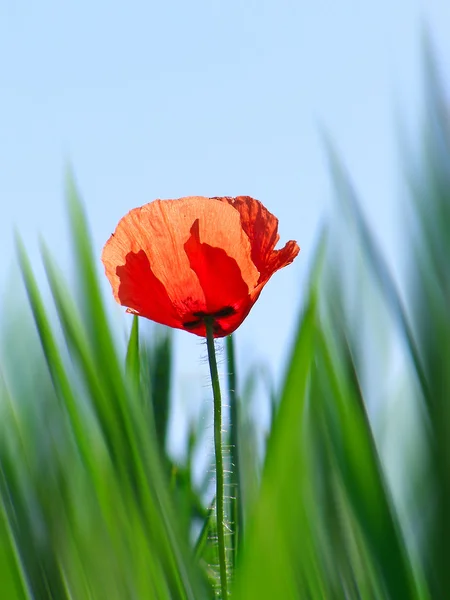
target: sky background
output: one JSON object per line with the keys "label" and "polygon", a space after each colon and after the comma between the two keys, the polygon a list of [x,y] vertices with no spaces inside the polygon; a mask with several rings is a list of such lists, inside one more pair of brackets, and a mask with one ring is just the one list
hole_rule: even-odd
{"label": "sky background", "polygon": [[[25,239],[41,281],[37,242],[40,233],[68,272],[70,257],[63,197],[65,169],[71,164],[88,213],[97,256],[119,220],[128,210],[157,198],[175,198],[188,195],[250,195],[262,201],[280,220],[281,243],[295,238],[302,252],[293,265],[276,274],[236,336],[238,355],[245,369],[259,362],[267,363],[279,383],[305,289],[306,278],[320,223],[333,201],[319,128],[328,129],[352,175],[368,218],[391,263],[396,261],[401,188],[397,131],[400,123],[413,134],[418,131],[421,97],[421,41],[423,25],[427,23],[437,46],[442,73],[450,73],[450,2],[446,0],[406,0],[367,2],[352,0],[244,0],[222,0],[155,2],[0,0],[0,251],[0,289],[5,295],[11,290],[14,259],[12,232],[15,225]],[[181,402],[189,403],[192,394],[207,394],[203,347],[196,336],[176,332],[176,370]],[[118,327],[125,327],[121,307],[115,307],[105,278],[105,291]]]}

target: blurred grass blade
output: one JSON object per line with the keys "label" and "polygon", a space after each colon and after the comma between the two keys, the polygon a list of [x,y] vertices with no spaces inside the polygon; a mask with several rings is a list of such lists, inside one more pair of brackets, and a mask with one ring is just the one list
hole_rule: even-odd
{"label": "blurred grass blade", "polygon": [[[373,556],[379,567],[379,574],[384,580],[387,597],[394,599],[399,598],[417,598],[412,572],[390,497],[384,480],[360,390],[355,374],[355,370],[348,346],[339,345],[339,355],[346,360],[346,365],[341,368],[341,376],[336,370],[338,359],[337,353],[331,354],[324,335],[319,338],[324,369],[319,373],[323,385],[326,381],[332,389],[324,396],[329,398],[325,408],[327,415],[327,430],[330,434],[334,453],[349,501],[367,540]],[[334,332],[339,327],[335,323]]]}
{"label": "blurred grass blade", "polygon": [[147,354],[147,365],[149,378],[150,392],[154,418],[154,426],[158,440],[162,453],[164,453],[166,448],[170,406],[171,384],[173,355],[172,340],[171,332],[165,328],[158,328],[154,337],[152,347]]}
{"label": "blurred grass blade", "polygon": [[425,397],[429,397],[428,383],[426,379],[416,341],[400,296],[393,278],[377,245],[362,213],[350,180],[330,140],[326,137],[326,145],[331,172],[338,200],[344,207],[356,225],[370,267],[385,295],[388,305],[396,318],[405,339]]}
{"label": "blurred grass blade", "polygon": [[204,556],[206,547],[209,539],[212,535],[213,531],[215,536],[216,523],[215,516],[215,497],[208,509],[206,517],[204,518],[202,526],[196,541],[194,550],[197,561]]}
{"label": "blurred grass blade", "polygon": [[325,580],[320,575],[320,568],[314,551],[311,531],[312,521],[308,513],[310,496],[309,482],[310,475],[306,458],[304,433],[306,428],[305,415],[309,375],[314,353],[315,322],[317,298],[312,292],[300,323],[286,378],[279,409],[268,446],[260,493],[254,516],[247,529],[248,537],[243,549],[241,570],[238,575],[236,586],[236,598],[260,600],[278,598],[292,600],[304,597],[322,598],[327,597]]}
{"label": "blurred grass blade", "polygon": [[110,330],[102,300],[100,285],[97,274],[97,264],[99,260],[94,257],[87,219],[77,192],[73,178],[69,175],[67,185],[68,210],[78,283],[80,294],[79,301],[82,316],[86,326],[89,342],[93,349],[97,365],[109,383],[116,384],[119,391],[123,390],[123,381],[120,376],[122,368],[115,350],[116,346]]}
{"label": "blurred grass blade", "polygon": [[16,236],[16,246],[20,265],[28,297],[42,346],[48,369],[57,394],[67,407],[76,438],[79,444],[79,449],[84,461],[89,465],[90,459],[90,453],[89,446],[85,438],[83,425],[78,406],[55,339],[33,273],[23,245],[20,239]]}
{"label": "blurred grass blade", "polygon": [[[9,439],[17,440],[16,447],[12,447],[6,438],[6,430],[0,441],[0,494],[2,511],[8,522],[9,529],[23,573],[23,581],[26,581],[31,597],[55,597],[68,600],[69,596],[59,555],[55,547],[55,533],[53,516],[48,509],[54,500],[50,494],[46,498],[43,494],[44,482],[42,476],[38,480],[36,471],[31,466],[32,457],[29,450],[30,442],[27,429],[15,413],[11,398],[6,390],[5,403],[2,407],[4,422],[8,424]],[[34,535],[38,520],[37,515],[45,520],[46,526],[39,537]]]}
{"label": "blurred grass blade", "polygon": [[[13,600],[27,600],[31,597],[28,592],[28,587],[22,561],[23,548],[17,539],[14,523],[19,516],[15,517],[11,507],[12,499],[9,488],[9,478],[7,478],[9,461],[5,461],[6,455],[5,440],[0,437],[0,580],[4,597]],[[0,408],[5,411],[5,406],[11,402],[0,370]]]}
{"label": "blurred grass blade", "polygon": [[425,398],[425,408],[428,420],[426,429],[427,455],[426,477],[419,485],[418,493],[421,500],[419,510],[427,515],[422,555],[433,598],[447,597],[450,586],[450,572],[448,561],[450,550],[450,521],[449,517],[450,497],[450,375],[448,367],[450,356],[450,335],[449,302],[450,276],[449,266],[450,244],[450,133],[448,92],[445,88],[445,73],[439,74],[438,65],[429,37],[425,43],[424,62],[424,80],[425,100],[423,120],[423,134],[418,151],[418,164],[413,174],[413,189],[412,206],[416,228],[409,237],[412,250],[409,268],[409,287],[413,316],[429,391]]}
{"label": "blurred grass blade", "polygon": [[139,339],[139,326],[138,315],[133,315],[133,321],[128,344],[126,356],[126,374],[128,379],[132,381],[137,389],[139,389],[140,379],[140,362]]}
{"label": "blurred grass blade", "polygon": [[[15,549],[15,545],[12,533],[10,531],[8,520],[4,508],[0,501],[0,578],[2,589],[2,594],[9,600],[28,600],[30,597],[27,592],[25,583],[20,566],[20,560]],[[0,466],[0,478],[5,477],[1,471],[1,463]]]}
{"label": "blurred grass blade", "polygon": [[[123,444],[122,433],[122,426],[118,424],[113,405],[110,401],[108,395],[102,385],[89,342],[83,325],[77,313],[76,306],[67,292],[67,285],[63,283],[61,275],[57,271],[48,251],[43,244],[41,250],[47,277],[67,344],[72,354],[79,365],[80,371],[88,390],[92,408],[97,418],[113,464],[119,469],[119,456],[127,452],[126,448],[122,448]],[[76,434],[77,441],[81,444],[85,443],[85,432],[82,427]],[[95,478],[95,467],[91,474]]]}

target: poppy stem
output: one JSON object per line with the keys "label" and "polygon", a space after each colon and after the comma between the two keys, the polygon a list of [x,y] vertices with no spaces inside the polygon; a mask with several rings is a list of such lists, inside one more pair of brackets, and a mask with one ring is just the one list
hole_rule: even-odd
{"label": "poppy stem", "polygon": [[205,316],[207,346],[214,401],[214,439],[215,455],[216,477],[216,508],[217,528],[219,559],[221,594],[222,600],[227,600],[228,596],[227,585],[227,573],[224,522],[224,476],[223,459],[222,436],[222,407],[220,385],[215,351],[213,329],[213,319]]}

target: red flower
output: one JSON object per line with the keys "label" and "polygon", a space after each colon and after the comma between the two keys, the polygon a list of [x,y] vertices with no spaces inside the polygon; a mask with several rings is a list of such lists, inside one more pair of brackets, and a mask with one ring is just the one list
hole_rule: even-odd
{"label": "red flower", "polygon": [[213,318],[214,337],[222,337],[230,334],[241,324],[258,298],[262,289],[274,272],[291,263],[300,251],[297,243],[291,240],[280,250],[274,249],[279,239],[278,221],[259,201],[247,196],[214,198],[188,197],[175,200],[158,200],[132,210],[122,219],[103,249],[102,260],[116,300],[131,312],[168,326],[183,329],[201,336],[206,336],[204,317]]}

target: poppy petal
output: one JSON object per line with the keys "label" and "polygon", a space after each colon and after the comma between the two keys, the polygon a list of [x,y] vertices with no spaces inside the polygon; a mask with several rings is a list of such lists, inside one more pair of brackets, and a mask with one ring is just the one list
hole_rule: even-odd
{"label": "poppy petal", "polygon": [[196,274],[205,296],[207,314],[215,314],[228,309],[228,316],[236,311],[239,304],[249,296],[249,289],[242,276],[236,261],[227,254],[223,248],[214,247],[200,241],[199,224],[198,218],[191,229],[191,236],[184,246],[191,268]]}
{"label": "poppy petal", "polygon": [[298,245],[295,241],[291,240],[286,243],[284,247],[278,250],[273,250],[269,261],[267,266],[266,273],[269,278],[278,270],[292,263],[301,250]]}
{"label": "poppy petal", "polygon": [[274,272],[291,263],[298,254],[300,250],[296,242],[290,241],[281,250],[274,250],[279,240],[278,227],[278,219],[264,207],[262,203],[248,196],[240,196],[235,198],[229,197],[223,197],[218,199],[231,205],[240,213],[241,225],[250,240],[252,260],[260,273],[258,284],[267,282]]}
{"label": "poppy petal", "polygon": [[180,317],[176,313],[165,288],[152,272],[148,258],[144,251],[140,249],[137,253],[131,252],[127,254],[125,264],[116,268],[116,273],[120,281],[117,294],[120,303],[128,307],[129,311],[143,316],[159,323],[174,327],[180,327]]}

